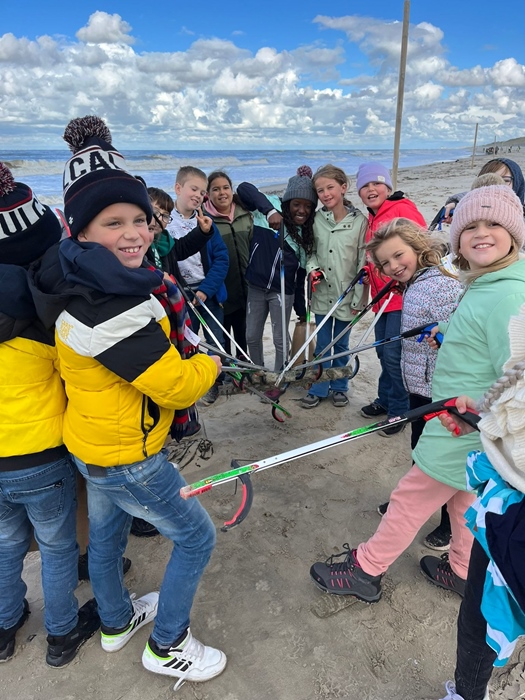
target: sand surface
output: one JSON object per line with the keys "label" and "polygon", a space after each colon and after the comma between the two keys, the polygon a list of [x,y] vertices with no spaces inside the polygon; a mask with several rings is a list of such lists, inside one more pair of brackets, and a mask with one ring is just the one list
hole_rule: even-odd
{"label": "sand surface", "polygon": [[[227,533],[218,532],[217,546],[199,589],[192,614],[192,630],[201,641],[222,648],[230,659],[223,675],[205,684],[185,684],[176,694],[183,700],[330,700],[338,697],[359,700],[436,700],[444,696],[443,682],[452,677],[455,657],[455,625],[460,598],[426,583],[418,568],[419,557],[431,553],[423,544],[423,537],[438,523],[436,515],[384,577],[384,598],[374,606],[359,602],[336,612],[338,600],[321,592],[312,583],[308,574],[311,564],[341,550],[344,542],[355,545],[372,534],[380,521],[376,510],[410,465],[409,430],[390,439],[372,435],[254,476],[255,497],[251,513],[242,525]],[[113,655],[102,651],[97,635],[87,643],[70,666],[59,671],[46,667],[39,553],[27,556],[25,572],[32,615],[17,636],[17,654],[0,670],[0,696],[6,700],[87,700],[162,700],[173,697],[173,680],[146,672],[139,661],[150,627],[142,628],[123,650]],[[207,438],[213,442],[214,455],[207,461],[196,455],[182,471],[188,482],[228,469],[232,458],[247,463],[367,424],[358,409],[375,398],[379,364],[373,351],[361,354],[361,368],[354,381],[349,407],[337,409],[327,400],[314,410],[303,410],[297,403],[306,390],[290,389],[281,401],[294,415],[282,425],[272,419],[269,407],[250,394],[225,397],[200,412]],[[473,170],[469,160],[400,170],[397,186],[415,201],[429,223],[448,195],[467,189],[487,157],[477,157]],[[126,583],[138,596],[159,587],[171,544],[160,536],[147,540],[130,537],[127,555],[134,561]],[[517,700],[525,691],[524,650],[520,647],[508,665],[492,678],[492,699]],[[230,483],[201,497],[218,527],[235,512],[240,498]],[[92,595],[89,583],[82,583],[77,592],[81,604]],[[365,318],[352,334],[356,341],[372,319]],[[273,362],[270,332],[266,333],[267,366]],[[525,150],[510,156],[525,166]],[[185,461],[194,454],[197,442],[189,445]],[[359,206],[353,181],[349,196]]]}

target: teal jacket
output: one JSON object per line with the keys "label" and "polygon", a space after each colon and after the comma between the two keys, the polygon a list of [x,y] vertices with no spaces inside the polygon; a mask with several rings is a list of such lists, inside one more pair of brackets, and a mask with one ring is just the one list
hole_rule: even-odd
{"label": "teal jacket", "polygon": [[[432,401],[466,394],[477,401],[503,373],[503,366],[510,356],[508,329],[510,317],[518,314],[521,306],[525,303],[525,259],[521,259],[503,270],[482,275],[470,285],[448,323],[439,324],[439,328],[444,334],[444,342],[439,350],[432,385]],[[479,432],[456,438],[443,428],[438,419],[428,421],[413,453],[414,461],[420,469],[436,480],[460,490],[468,490],[466,484],[466,458],[471,450],[482,450]]]}

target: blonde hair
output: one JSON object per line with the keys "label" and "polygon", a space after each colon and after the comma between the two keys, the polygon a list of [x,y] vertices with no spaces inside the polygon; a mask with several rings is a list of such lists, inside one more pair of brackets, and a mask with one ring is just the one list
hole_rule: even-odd
{"label": "blonde hair", "polygon": [[[380,227],[375,233],[371,241],[367,244],[366,249],[370,254],[379,273],[383,274],[383,268],[377,256],[377,250],[383,243],[397,236],[407,245],[411,247],[417,256],[417,269],[439,265],[442,255],[440,243],[430,237],[427,231],[409,219],[398,217]],[[443,274],[447,272],[442,270]]]}
{"label": "blonde hair", "polygon": [[[318,168],[312,178],[312,182],[315,189],[316,180],[321,177],[335,180],[339,185],[349,185],[349,179],[344,170],[332,164],[327,164]],[[352,206],[351,202],[346,197],[342,200],[346,206]]]}

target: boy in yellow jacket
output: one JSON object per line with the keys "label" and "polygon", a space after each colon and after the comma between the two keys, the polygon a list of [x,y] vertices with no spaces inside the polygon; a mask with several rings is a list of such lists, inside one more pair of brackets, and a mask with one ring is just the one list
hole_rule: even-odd
{"label": "boy in yellow jacket", "polygon": [[[111,132],[98,116],[72,120],[63,135],[74,154],[66,165],[64,175],[64,212],[72,236],[45,257],[34,275],[34,292],[41,317],[47,325],[54,323],[61,372],[69,399],[64,421],[64,441],[87,484],[90,531],[88,553],[90,577],[101,615],[102,648],[109,653],[120,650],[139,628],[158,616],[142,657],[143,665],[152,672],[178,677],[177,686],[185,681],[204,681],[221,673],[227,663],[223,652],[203,645],[189,632],[189,616],[195,592],[215,543],[215,527],[199,502],[181,500],[178,489],[185,483],[176,466],[169,462],[163,446],[173,424],[179,428],[187,421],[186,409],[210,389],[220,370],[220,358],[194,353],[187,314],[176,285],[143,261],[154,235],[147,229],[153,215],[146,187],[126,171],[125,159],[111,146]],[[160,590],[132,600],[122,580],[120,561],[126,546],[132,517],[144,518],[174,543]],[[201,227],[211,226],[211,220],[202,216]]]}
{"label": "boy in yellow jacket", "polygon": [[76,470],[63,443],[63,420],[66,404],[66,395],[55,365],[57,357],[53,334],[46,331],[38,319],[29,288],[26,267],[61,239],[61,225],[51,210],[39,202],[27,185],[15,181],[6,165],[0,163],[0,587],[0,661],[8,661],[15,652],[16,633],[29,616],[29,606],[25,596],[27,587],[22,578],[23,563],[34,534],[40,548],[42,571],[42,587],[45,606],[45,625],[48,632],[46,662],[53,667],[64,666],[74,658],[79,648],[100,626],[95,600],[89,601],[79,610],[74,593],[78,579],[78,548],[76,540]]}

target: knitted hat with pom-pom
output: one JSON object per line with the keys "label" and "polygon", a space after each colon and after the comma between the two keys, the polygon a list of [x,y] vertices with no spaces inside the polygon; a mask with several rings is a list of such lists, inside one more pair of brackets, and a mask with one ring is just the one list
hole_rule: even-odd
{"label": "knitted hat with pom-pom", "polygon": [[149,224],[152,217],[151,205],[147,191],[143,184],[127,171],[125,159],[111,144],[112,139],[110,131],[102,119],[95,116],[88,116],[70,121],[65,130],[63,138],[68,144],[74,155],[65,165],[63,181],[65,216],[72,237],[76,238],[83,229],[105,208],[115,203],[128,203],[136,205],[145,212]]}
{"label": "knitted hat with pom-pom", "polygon": [[304,199],[309,201],[316,205],[318,201],[318,197],[312,181],[313,174],[311,168],[304,164],[297,169],[297,174],[289,179],[286,189],[282,197],[282,202],[286,202],[295,199]]}
{"label": "knitted hat with pom-pom", "polygon": [[0,263],[26,266],[41,257],[48,248],[60,240],[62,230],[59,220],[48,206],[42,204],[33,193],[30,187],[20,182],[15,181],[11,172],[5,163],[0,163]]}

